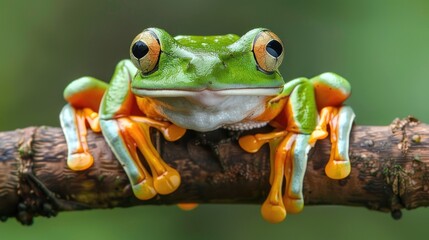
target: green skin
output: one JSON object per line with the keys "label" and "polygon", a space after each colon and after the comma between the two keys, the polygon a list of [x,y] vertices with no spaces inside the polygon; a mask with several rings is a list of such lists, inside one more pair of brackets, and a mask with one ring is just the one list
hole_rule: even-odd
{"label": "green skin", "polygon": [[[131,114],[129,108],[124,108],[130,97],[144,97],[155,99],[163,105],[164,120],[169,121],[183,128],[204,132],[226,127],[236,130],[259,127],[264,124],[255,124],[254,118],[273,106],[265,103],[267,98],[278,99],[289,98],[283,107],[292,109],[294,125],[298,126],[296,133],[306,135],[303,139],[297,141],[295,146],[294,173],[291,179],[291,194],[302,196],[302,184],[307,158],[307,152],[309,148],[308,137],[317,125],[318,110],[313,83],[315,79],[335,88],[350,90],[350,85],[346,80],[334,74],[327,73],[312,79],[301,78],[285,83],[277,68],[271,74],[260,70],[252,49],[255,38],[260,32],[267,29],[253,29],[241,37],[232,34],[221,36],[177,36],[173,38],[164,30],[152,28],[148,30],[156,34],[162,48],[156,71],[144,75],[128,60],[120,61],[109,85],[94,78],[86,77],[74,81],[65,89],[64,94],[66,99],[89,89],[106,89],[105,93],[98,111],[100,118],[101,131],[128,175],[135,191],[138,183],[138,167],[132,160],[122,136],[118,135],[119,129],[116,119]],[[69,155],[76,149],[76,131],[73,108],[68,104],[61,114],[61,121],[69,146]],[[344,123],[340,130],[344,140],[340,142],[342,154],[347,155],[348,143],[348,135],[354,116],[348,108],[341,118]]]}

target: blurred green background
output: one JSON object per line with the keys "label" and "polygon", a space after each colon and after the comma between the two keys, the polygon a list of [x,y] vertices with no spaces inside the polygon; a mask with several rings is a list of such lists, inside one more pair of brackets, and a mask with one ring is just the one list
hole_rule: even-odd
{"label": "blurred green background", "polygon": [[[89,1],[85,0],[65,1],[0,1],[0,131],[36,125],[59,126],[58,114],[63,104],[62,91],[68,82],[83,75],[90,75],[108,81],[118,60],[128,57],[128,47],[134,36],[146,27],[155,26],[164,28],[173,35],[180,34],[205,35],[233,33],[242,34],[255,27],[263,26],[272,29],[285,43],[286,57],[281,70],[286,80],[301,76],[310,77],[325,71],[334,71],[347,78],[353,86],[353,96],[348,102],[357,113],[357,125],[387,125],[395,118],[412,114],[424,122],[429,122],[427,95],[429,84],[429,1],[336,0],[314,1],[281,0],[247,1],[173,1]],[[174,239],[344,239],[414,239],[428,235],[429,208],[404,212],[403,220],[395,221],[389,215],[360,208],[329,206],[307,207],[301,215],[290,215],[284,223],[272,225],[262,221],[257,205],[204,205],[191,212],[182,212],[174,206],[162,206],[63,213],[54,219],[37,218],[33,227],[22,227],[13,219],[0,224],[1,239]]]}

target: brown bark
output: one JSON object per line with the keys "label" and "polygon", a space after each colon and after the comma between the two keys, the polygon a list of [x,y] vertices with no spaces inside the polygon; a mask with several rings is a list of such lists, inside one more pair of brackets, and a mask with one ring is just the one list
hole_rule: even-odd
{"label": "brown bark", "polygon": [[[48,127],[32,127],[13,131],[0,133],[0,219],[5,220],[9,217],[16,217],[22,224],[31,224],[33,216],[54,216],[60,211],[123,207],[146,204],[172,204],[182,202],[260,204],[268,194],[269,154],[267,145],[256,154],[245,153],[237,144],[237,134],[222,130],[207,133],[189,132],[178,142],[166,142],[157,132],[153,133],[154,141],[166,162],[178,169],[182,177],[182,184],[176,192],[170,195],[157,197],[148,201],[137,200],[132,194],[125,174],[100,134],[90,133],[88,137],[92,154],[96,160],[94,166],[84,172],[74,172],[66,167],[66,145],[61,129]],[[352,174],[344,180],[331,180],[325,176],[324,167],[329,157],[330,145],[328,140],[320,141],[310,153],[304,187],[305,205],[331,204],[353,206],[364,206],[371,209],[389,212],[396,218],[400,217],[400,208],[411,209],[429,205],[429,125],[420,123],[410,117],[403,120],[396,120],[389,126],[355,126],[351,135],[350,154],[352,165]]]}

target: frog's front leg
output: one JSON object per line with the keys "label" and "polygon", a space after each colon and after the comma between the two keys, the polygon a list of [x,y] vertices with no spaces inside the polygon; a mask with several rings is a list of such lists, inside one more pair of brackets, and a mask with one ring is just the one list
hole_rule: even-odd
{"label": "frog's front leg", "polygon": [[[179,173],[164,162],[151,142],[149,127],[155,127],[160,129],[164,132],[173,132],[172,128],[176,126],[166,122],[158,122],[142,117],[122,117],[111,119],[105,119],[101,120],[101,125],[105,138],[120,162],[128,176],[132,186],[133,191],[136,197],[143,200],[149,199],[156,195],[156,193],[163,194],[168,194],[176,190],[180,183],[180,177]],[[140,151],[144,157],[150,168],[150,173],[141,162],[138,152]],[[179,133],[172,137],[166,137],[167,140],[175,140],[183,135],[184,131],[177,129]]]}
{"label": "frog's front leg", "polygon": [[[172,141],[176,140],[184,135],[185,129],[180,128],[170,122],[158,121],[145,117],[143,113],[139,111],[136,101],[136,96],[131,92],[130,83],[130,77],[134,75],[136,70],[134,66],[128,61],[123,61],[118,64],[111,82],[111,85],[106,93],[100,108],[100,123],[102,131],[109,145],[122,165],[130,180],[134,194],[138,198],[143,200],[152,198],[157,193],[164,194],[168,194],[177,189],[180,184],[180,177],[179,173],[164,162],[155,148],[152,143],[150,135],[150,128],[154,127],[161,131],[166,139]],[[150,168],[149,172],[139,158],[139,152],[141,152]]]}

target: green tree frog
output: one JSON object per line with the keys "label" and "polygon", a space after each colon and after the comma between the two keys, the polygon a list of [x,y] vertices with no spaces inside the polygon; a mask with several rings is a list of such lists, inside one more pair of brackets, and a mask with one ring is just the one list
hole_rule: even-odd
{"label": "green tree frog", "polygon": [[[285,83],[278,70],[285,54],[283,42],[270,30],[262,28],[253,29],[240,37],[232,34],[217,36],[170,36],[165,30],[150,27],[136,36],[130,47],[130,59],[119,62],[109,85],[92,77],[84,77],[71,82],[64,91],[64,97],[68,103],[61,112],[60,119],[69,148],[67,163],[72,170],[81,171],[90,167],[94,160],[89,151],[86,137],[88,128],[95,132],[101,132],[127,174],[135,196],[142,200],[153,198],[156,194],[170,194],[180,186],[180,173],[165,163],[151,142],[149,128],[157,128],[168,141],[179,140],[188,129],[203,132],[224,128],[236,131],[258,128],[268,124],[274,126],[274,132],[243,136],[238,140],[240,145],[246,152],[257,152],[264,143],[269,143],[271,151],[271,190],[261,209],[263,217],[270,222],[281,222],[288,212],[301,212],[304,203],[302,190],[308,152],[317,140],[327,138],[329,129],[332,146],[331,156],[325,170],[327,175],[334,179],[344,178],[351,172],[348,154],[349,135],[354,117],[352,109],[342,104],[351,94],[350,84],[343,78],[333,73],[324,73],[313,78],[298,78]],[[284,178],[286,184],[283,197],[282,185]],[[140,159],[139,150],[145,159]]]}

